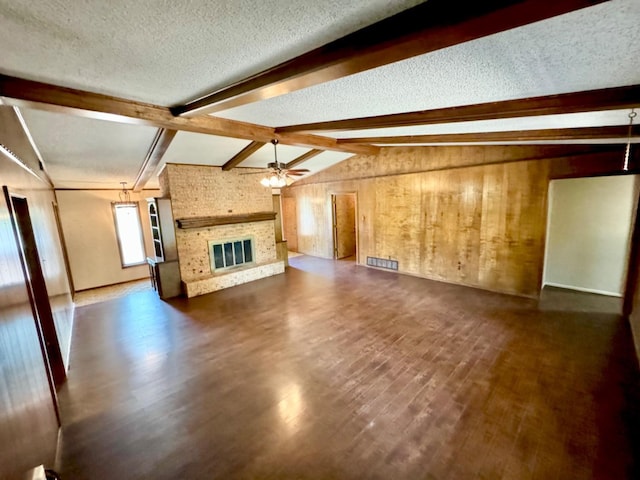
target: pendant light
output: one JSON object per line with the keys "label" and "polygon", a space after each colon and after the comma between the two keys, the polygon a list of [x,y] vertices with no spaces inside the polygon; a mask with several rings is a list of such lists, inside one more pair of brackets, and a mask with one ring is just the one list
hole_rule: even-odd
{"label": "pendant light", "polygon": [[126,188],[127,182],[120,182],[122,189],[119,193],[119,202],[115,202],[117,203],[124,204],[128,204],[132,203],[130,197],[130,193]]}

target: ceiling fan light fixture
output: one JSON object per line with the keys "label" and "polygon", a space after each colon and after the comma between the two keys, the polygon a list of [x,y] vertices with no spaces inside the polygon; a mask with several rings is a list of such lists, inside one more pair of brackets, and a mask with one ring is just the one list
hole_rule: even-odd
{"label": "ceiling fan light fixture", "polygon": [[286,164],[278,162],[277,153],[277,148],[278,140],[274,138],[271,142],[274,147],[274,162],[267,163],[267,174],[259,181],[264,187],[281,188],[292,184],[296,180],[291,176],[299,176],[310,171],[306,169],[288,169]]}
{"label": "ceiling fan light fixture", "polygon": [[261,185],[267,187],[276,188],[280,188],[286,186],[288,182],[286,176],[282,173],[272,172],[260,180]]}
{"label": "ceiling fan light fixture", "polygon": [[273,170],[260,180],[262,186],[274,188],[279,188],[287,186],[287,178],[285,170],[284,172],[285,165],[278,162],[277,155],[277,148],[278,140],[274,138],[271,142],[274,147],[274,162],[268,164],[267,168],[271,169]]}

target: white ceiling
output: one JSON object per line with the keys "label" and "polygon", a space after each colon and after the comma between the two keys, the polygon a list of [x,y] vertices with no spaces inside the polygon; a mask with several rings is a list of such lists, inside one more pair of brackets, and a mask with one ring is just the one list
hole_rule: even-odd
{"label": "white ceiling", "polygon": [[[0,73],[162,105],[176,105],[291,58],[421,2],[417,0],[264,0],[201,0],[186,2],[129,1],[75,0],[36,2],[29,0],[0,0]],[[215,115],[264,125],[275,126],[386,114],[636,84],[640,84],[640,0],[613,0],[596,6],[274,98],[221,112]],[[57,188],[118,187],[119,181],[133,182],[155,135],[154,128],[105,122],[23,109],[25,119]],[[319,133],[335,137],[434,134],[618,125],[626,124],[628,111],[615,111],[347,132]],[[222,165],[246,146],[249,141],[179,132],[165,155],[163,162]],[[314,172],[343,160],[351,154],[326,152],[300,165]],[[266,145],[243,163],[241,167],[262,167],[273,160],[272,145]],[[278,159],[286,163],[309,150],[279,144]],[[154,177],[148,186],[158,185]]]}
{"label": "white ceiling", "polygon": [[[251,142],[248,141],[216,136],[186,132],[178,132],[166,152],[153,177],[146,186],[150,188],[158,187],[157,175],[166,163],[178,163],[202,165],[222,166]],[[255,153],[241,163],[241,167],[265,168],[267,164],[274,161],[274,152],[272,144],[266,144]],[[309,151],[309,149],[279,144],[278,147],[278,162],[286,163]]]}
{"label": "white ceiling", "polygon": [[250,142],[246,140],[187,132],[178,132],[166,152],[163,158],[163,162],[221,166],[240,151],[247,146]]}
{"label": "white ceiling", "polygon": [[56,113],[22,109],[22,115],[40,152],[56,188],[117,188],[122,180],[128,182],[128,187],[132,187],[156,132],[156,128],[82,118]]}
{"label": "white ceiling", "polygon": [[326,151],[295,167],[296,168],[305,168],[310,170],[315,173],[347,159],[353,156],[353,154],[341,152],[330,151]]}
{"label": "white ceiling", "polygon": [[278,126],[413,111],[603,88],[640,83],[640,0],[613,0],[606,3],[420,56],[267,100],[217,113],[218,116],[272,126]]}
{"label": "white ceiling", "polygon": [[173,1],[141,0],[58,0],[52,1],[0,0],[0,73],[167,106],[182,103],[299,55],[421,2],[417,0],[207,0]]}

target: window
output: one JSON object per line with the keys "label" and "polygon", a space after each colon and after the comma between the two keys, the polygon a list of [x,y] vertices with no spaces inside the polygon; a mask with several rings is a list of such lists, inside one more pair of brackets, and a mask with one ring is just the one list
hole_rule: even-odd
{"label": "window", "polygon": [[229,268],[246,264],[253,263],[253,250],[252,246],[253,242],[252,238],[237,239],[224,241],[209,241],[209,248],[211,268],[212,271]]}
{"label": "window", "polygon": [[138,203],[113,203],[114,218],[122,266],[126,267],[143,264],[146,258],[141,224],[140,219]]}

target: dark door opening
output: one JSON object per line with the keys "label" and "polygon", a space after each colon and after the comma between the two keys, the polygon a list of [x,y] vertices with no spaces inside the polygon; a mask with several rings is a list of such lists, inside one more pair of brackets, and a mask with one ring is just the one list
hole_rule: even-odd
{"label": "dark door opening", "polygon": [[357,256],[356,210],[356,197],[354,193],[332,195],[333,238],[334,244],[334,259],[349,259],[355,261]]}
{"label": "dark door opening", "polygon": [[10,193],[4,186],[4,192],[12,218],[16,240],[20,253],[28,291],[42,352],[57,413],[57,400],[56,389],[66,381],[66,373],[57,334],[39,254],[26,198]]}

